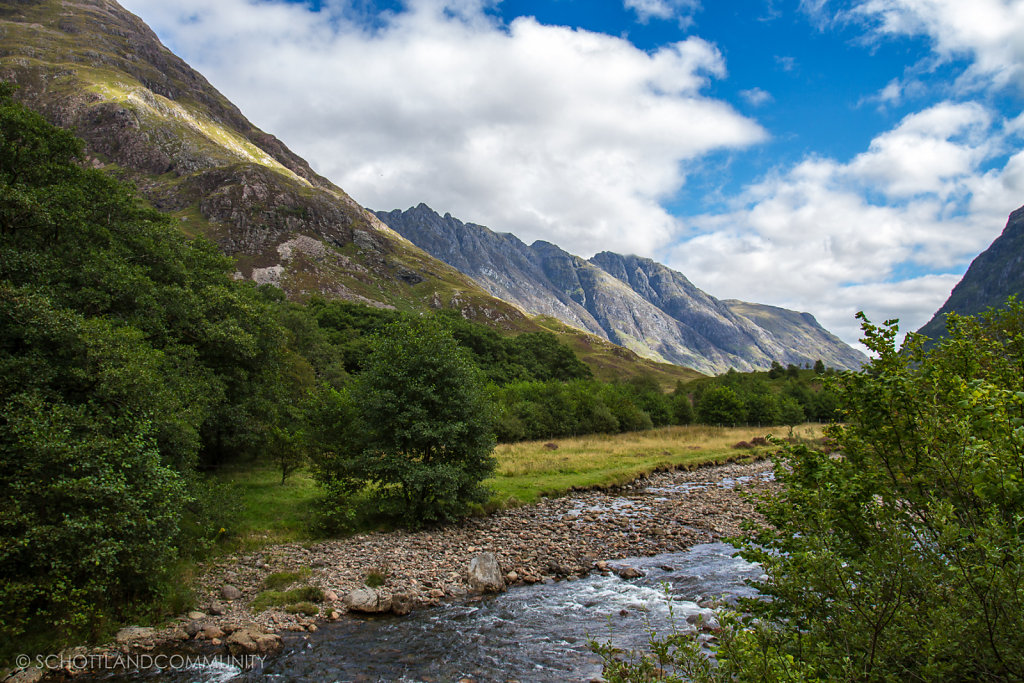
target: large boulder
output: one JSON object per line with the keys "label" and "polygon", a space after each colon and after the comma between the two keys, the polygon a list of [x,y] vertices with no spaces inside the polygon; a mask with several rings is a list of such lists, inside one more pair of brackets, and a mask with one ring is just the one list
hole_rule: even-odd
{"label": "large boulder", "polygon": [[391,595],[367,587],[353,590],[344,597],[344,603],[350,611],[366,613],[381,613],[390,611],[392,607]]}
{"label": "large boulder", "polygon": [[247,626],[236,630],[227,638],[227,646],[230,653],[235,656],[251,654],[263,654],[272,652],[281,647],[282,643],[281,637],[273,633],[267,633],[257,626]]}
{"label": "large boulder", "polygon": [[233,601],[241,598],[242,594],[240,590],[234,586],[229,584],[226,584],[221,587],[220,592],[223,599],[229,601]]}
{"label": "large boulder", "polygon": [[468,572],[468,582],[472,591],[481,593],[494,592],[500,592],[506,589],[505,582],[496,556],[490,552],[484,552],[475,556],[470,562]]}

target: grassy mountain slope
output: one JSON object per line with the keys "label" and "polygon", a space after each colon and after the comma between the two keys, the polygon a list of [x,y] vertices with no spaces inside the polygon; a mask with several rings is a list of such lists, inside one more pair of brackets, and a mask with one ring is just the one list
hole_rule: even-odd
{"label": "grassy mountain slope", "polygon": [[238,262],[238,276],[278,285],[297,299],[314,292],[374,305],[409,309],[457,307],[476,319],[486,319],[509,327],[530,326],[517,309],[488,295],[465,276],[432,258],[393,232],[271,135],[257,129],[199,74],[165,48],[141,20],[109,0],[45,1],[0,4],[0,78],[20,85],[18,97],[51,120],[85,138],[90,164],[115,171],[131,180],[154,206],[179,218],[184,232],[207,235]]}

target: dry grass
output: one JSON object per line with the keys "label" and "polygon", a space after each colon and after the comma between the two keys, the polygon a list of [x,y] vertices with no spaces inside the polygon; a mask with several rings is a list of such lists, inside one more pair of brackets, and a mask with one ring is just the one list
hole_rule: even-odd
{"label": "dry grass", "polygon": [[[771,451],[771,446],[748,449],[733,448],[737,443],[768,435],[789,436],[789,427],[763,428],[748,427],[726,428],[703,426],[677,426],[639,432],[613,435],[591,435],[583,437],[500,445],[495,452],[498,462],[497,473],[487,483],[495,490],[497,502],[503,505],[534,502],[542,496],[560,495],[572,489],[609,486],[627,482],[657,469],[695,466],[708,463],[762,456]],[[822,425],[810,423],[794,429],[794,437],[816,440],[822,435]]]}

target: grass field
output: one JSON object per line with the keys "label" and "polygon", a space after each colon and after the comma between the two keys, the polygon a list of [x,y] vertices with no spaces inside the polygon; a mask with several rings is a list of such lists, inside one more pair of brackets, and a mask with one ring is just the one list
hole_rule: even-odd
{"label": "grass field", "polygon": [[[560,496],[572,490],[621,484],[658,469],[697,466],[703,464],[751,457],[771,451],[771,447],[736,449],[734,444],[770,434],[787,437],[790,428],[679,426],[614,435],[599,435],[500,445],[494,450],[498,463],[496,474],[486,482],[495,492],[488,509],[535,502],[543,496]],[[222,473],[223,482],[230,484],[240,515],[232,533],[240,546],[248,548],[309,538],[308,524],[319,489],[307,470],[296,472],[282,486],[279,472],[271,467],[240,468]],[[823,426],[811,423],[794,428],[795,436],[810,439],[821,437]]]}
{"label": "grass field", "polygon": [[[559,496],[573,489],[609,486],[624,483],[657,469],[693,466],[755,456],[772,451],[770,446],[747,450],[733,448],[737,443],[768,435],[788,436],[789,427],[764,428],[748,427],[726,428],[703,426],[675,426],[645,431],[613,435],[602,434],[573,438],[499,445],[495,452],[498,462],[496,476],[486,482],[495,490],[495,501],[501,505],[536,502],[541,496]],[[794,435],[810,439],[822,436],[822,425],[810,423],[795,428]]]}

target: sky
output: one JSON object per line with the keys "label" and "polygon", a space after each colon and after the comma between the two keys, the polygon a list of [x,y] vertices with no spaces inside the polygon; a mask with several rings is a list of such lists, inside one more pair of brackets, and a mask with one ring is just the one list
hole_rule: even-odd
{"label": "sky", "polygon": [[679,271],[711,295],[810,311],[827,328],[854,345],[860,337],[857,310],[876,322],[899,317],[902,331],[918,329],[941,306],[971,261],[1001,233],[1009,213],[1024,202],[1024,0],[216,0],[120,0],[154,29],[162,41],[233,101],[254,124],[276,136],[366,207],[385,211],[419,205],[531,241],[543,238],[585,258],[605,250],[649,256]]}

